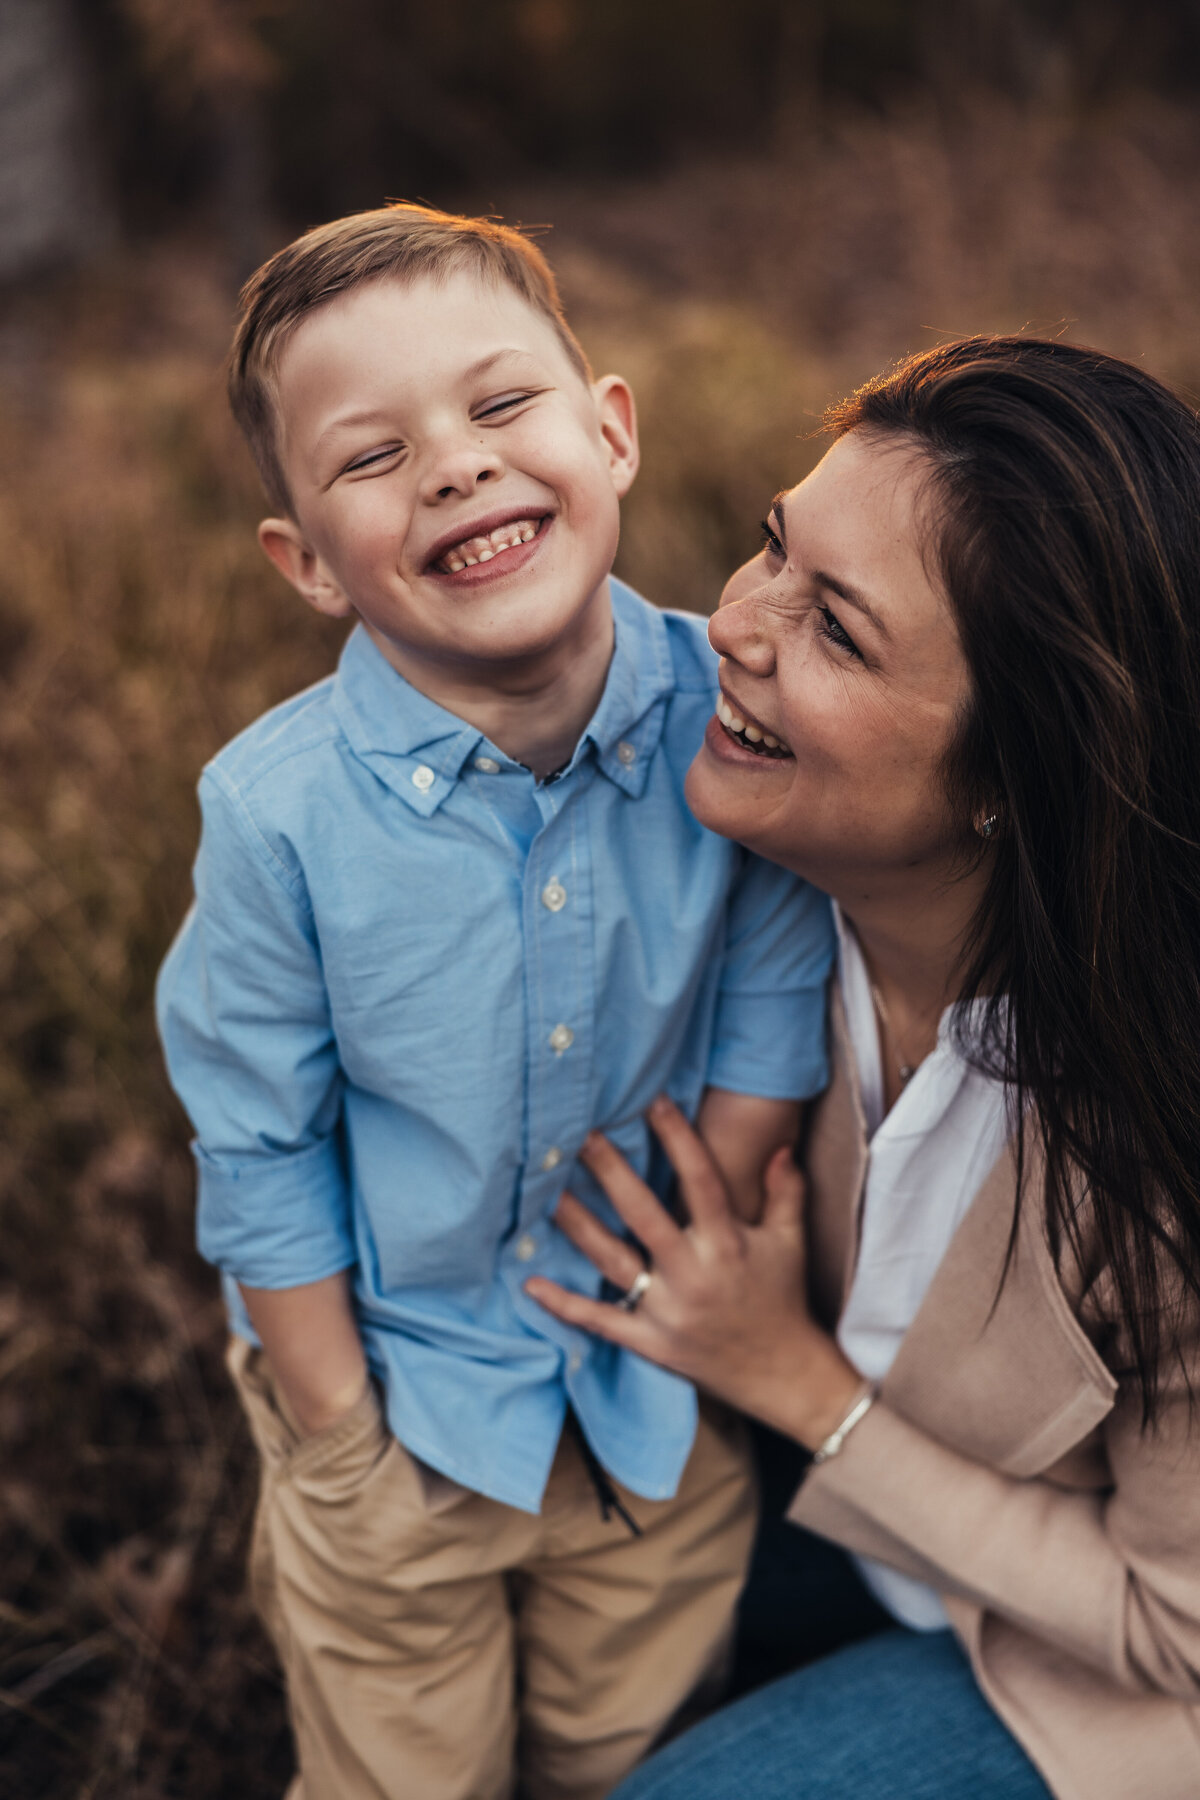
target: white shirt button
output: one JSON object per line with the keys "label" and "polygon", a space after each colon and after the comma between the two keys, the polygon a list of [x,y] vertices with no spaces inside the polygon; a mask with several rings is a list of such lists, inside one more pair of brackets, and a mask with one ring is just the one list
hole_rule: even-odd
{"label": "white shirt button", "polygon": [[517,1241],[515,1252],[518,1259],[523,1262],[527,1262],[535,1256],[537,1248],[536,1240],[530,1234],[525,1234]]}
{"label": "white shirt button", "polygon": [[477,771],[486,774],[494,774],[499,772],[500,766],[492,757],[481,755],[474,758],[474,766]]}
{"label": "white shirt button", "polygon": [[436,778],[433,769],[426,765],[421,764],[413,771],[411,779],[414,786],[421,792],[427,792],[432,786]]}
{"label": "white shirt button", "polygon": [[543,889],[540,897],[544,906],[553,913],[560,911],[566,903],[567,897],[566,891],[557,878],[552,878]]}
{"label": "white shirt button", "polygon": [[633,744],[626,740],[621,740],[617,746],[617,755],[620,762],[627,767],[635,762],[637,753]]}
{"label": "white shirt button", "polygon": [[562,1054],[574,1043],[574,1033],[566,1024],[560,1023],[554,1027],[549,1036],[549,1045],[558,1054]]}
{"label": "white shirt button", "polygon": [[567,1372],[573,1375],[578,1373],[582,1366],[582,1355],[577,1351],[572,1351],[569,1356],[567,1362]]}
{"label": "white shirt button", "polygon": [[541,1167],[543,1171],[551,1171],[563,1161],[563,1154],[560,1148],[552,1145],[545,1153],[541,1160]]}

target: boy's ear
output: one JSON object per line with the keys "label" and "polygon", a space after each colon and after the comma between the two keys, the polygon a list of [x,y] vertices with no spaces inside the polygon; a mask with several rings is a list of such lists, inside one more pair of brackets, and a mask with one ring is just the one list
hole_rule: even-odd
{"label": "boy's ear", "polygon": [[258,528],[258,539],[264,552],[277,569],[313,608],[329,617],[344,618],[352,615],[353,607],[319,555],[311,546],[296,523],[287,518],[271,518],[262,521]]}
{"label": "boy's ear", "polygon": [[616,375],[606,375],[594,383],[592,391],[597,409],[601,433],[608,452],[611,475],[618,497],[622,499],[631,487],[639,466],[640,458],[635,400],[631,389],[624,379]]}

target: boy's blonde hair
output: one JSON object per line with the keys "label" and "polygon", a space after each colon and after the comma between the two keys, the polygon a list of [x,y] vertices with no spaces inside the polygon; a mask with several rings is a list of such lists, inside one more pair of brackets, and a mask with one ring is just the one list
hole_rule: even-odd
{"label": "boy's blonde hair", "polygon": [[271,507],[290,516],[292,507],[277,441],[275,376],[281,351],[298,324],[314,309],[368,281],[388,277],[406,281],[468,273],[490,283],[509,287],[551,323],[573,367],[587,383],[592,379],[587,359],[566,322],[553,273],[538,247],[519,231],[490,219],[457,216],[417,204],[399,203],[352,215],[313,229],[275,254],[250,278],[241,292],[239,317],[228,365],[228,391],[233,413],[248,442]]}

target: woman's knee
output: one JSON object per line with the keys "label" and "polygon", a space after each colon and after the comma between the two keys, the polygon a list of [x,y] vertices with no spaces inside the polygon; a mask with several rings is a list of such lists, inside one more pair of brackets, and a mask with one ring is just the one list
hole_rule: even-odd
{"label": "woman's knee", "polygon": [[968,1663],[949,1632],[921,1635],[897,1629],[852,1646],[779,1680],[725,1709],[661,1751],[614,1794],[613,1800],[797,1800],[958,1800],[1048,1800],[1048,1791],[1019,1745],[981,1696]]}

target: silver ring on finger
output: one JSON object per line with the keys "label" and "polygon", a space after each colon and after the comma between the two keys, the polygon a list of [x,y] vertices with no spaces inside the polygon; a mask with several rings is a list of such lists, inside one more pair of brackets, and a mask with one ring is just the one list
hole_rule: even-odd
{"label": "silver ring on finger", "polygon": [[635,1311],[651,1284],[652,1276],[650,1269],[642,1269],[626,1292],[621,1295],[614,1303],[617,1309],[630,1313]]}

